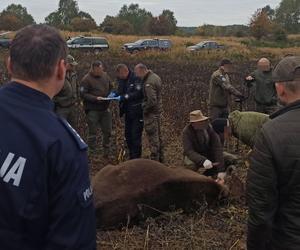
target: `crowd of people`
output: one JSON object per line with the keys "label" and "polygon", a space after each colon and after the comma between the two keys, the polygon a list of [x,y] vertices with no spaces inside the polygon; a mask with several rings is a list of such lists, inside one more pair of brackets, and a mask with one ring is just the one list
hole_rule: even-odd
{"label": "crowd of people", "polygon": [[[130,159],[142,158],[142,134],[144,129],[149,142],[151,160],[164,162],[164,151],[161,133],[162,93],[162,82],[160,77],[143,64],[137,64],[133,71],[124,64],[116,66],[117,88],[105,71],[101,61],[93,61],[89,71],[81,80],[77,79],[75,58],[68,54],[66,43],[57,30],[46,25],[31,25],[18,31],[11,45],[7,66],[11,77],[10,82],[0,89],[0,115],[3,121],[0,125],[0,191],[0,229],[1,249],[96,249],[96,238],[95,217],[89,173],[87,149],[93,154],[100,154],[96,141],[98,128],[101,128],[103,143],[103,156],[108,158],[111,152],[112,116],[109,106],[111,101],[119,101],[120,115],[125,121],[125,134]],[[247,181],[247,201],[249,208],[248,235],[247,245],[249,250],[288,249],[298,249],[300,242],[300,175],[300,137],[300,56],[286,56],[273,70],[270,61],[266,58],[259,59],[257,69],[245,78],[247,87],[254,88],[254,94],[257,114],[264,113],[270,115],[267,120],[263,114],[262,124],[254,141]],[[224,184],[226,176],[226,167],[224,161],[224,142],[230,130],[230,115],[230,95],[235,96],[241,103],[246,97],[231,84],[229,74],[232,70],[233,63],[227,59],[220,61],[219,69],[212,74],[210,82],[209,109],[209,118],[200,110],[191,111],[189,123],[183,130],[182,140],[184,164],[186,168],[214,178],[219,184]],[[78,106],[82,99],[88,127],[88,146],[76,131],[78,116]]]}

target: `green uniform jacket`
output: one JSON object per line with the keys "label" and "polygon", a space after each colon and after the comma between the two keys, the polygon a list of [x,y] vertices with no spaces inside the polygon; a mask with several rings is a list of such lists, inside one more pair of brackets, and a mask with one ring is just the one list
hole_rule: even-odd
{"label": "green uniform jacket", "polygon": [[63,88],[62,89],[53,99],[56,108],[65,108],[69,107],[73,105],[77,102],[78,98],[78,93],[77,74],[74,72],[67,72]]}
{"label": "green uniform jacket", "polygon": [[190,123],[184,128],[183,133],[183,142],[184,156],[186,156],[193,162],[198,166],[203,166],[203,163],[208,159],[214,163],[221,163],[218,167],[218,171],[223,173],[224,169],[223,147],[218,136],[210,124],[207,124],[204,128],[200,130],[195,130]]}
{"label": "green uniform jacket", "polygon": [[157,114],[161,113],[162,109],[162,98],[161,94],[162,88],[162,82],[160,77],[156,74],[151,71],[149,71],[149,72],[145,77],[143,81],[144,85],[144,97],[143,108],[144,114],[148,114],[150,113]]}
{"label": "green uniform jacket", "polygon": [[230,80],[228,74],[224,73],[223,73],[221,69],[219,69],[212,74],[210,82],[210,84],[209,105],[212,107],[217,107],[224,108],[228,107],[229,103],[229,99],[231,94],[236,96],[238,97],[243,95],[231,85]]}
{"label": "green uniform jacket", "polygon": [[86,111],[94,110],[99,111],[104,111],[108,109],[109,107],[110,102],[108,101],[101,101],[97,100],[97,97],[107,97],[113,89],[113,85],[109,76],[105,73],[100,77],[96,77],[94,76],[89,72],[82,80],[80,89],[81,95],[84,101],[84,106]]}
{"label": "green uniform jacket", "polygon": [[255,70],[251,75],[255,80],[249,84],[251,85],[249,86],[254,86],[255,88],[255,97],[254,95],[255,100],[258,104],[267,105],[276,105],[277,101],[277,95],[275,87],[275,83],[272,80],[272,70],[271,70],[267,72],[263,72],[259,70]]}

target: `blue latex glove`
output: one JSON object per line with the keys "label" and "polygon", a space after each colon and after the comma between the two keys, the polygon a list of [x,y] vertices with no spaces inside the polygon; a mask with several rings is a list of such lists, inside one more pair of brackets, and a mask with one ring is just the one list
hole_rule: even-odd
{"label": "blue latex glove", "polygon": [[114,92],[112,92],[106,97],[111,98],[117,97],[117,94]]}
{"label": "blue latex glove", "polygon": [[122,102],[122,96],[117,96],[116,95],[115,100],[120,102],[121,100]]}

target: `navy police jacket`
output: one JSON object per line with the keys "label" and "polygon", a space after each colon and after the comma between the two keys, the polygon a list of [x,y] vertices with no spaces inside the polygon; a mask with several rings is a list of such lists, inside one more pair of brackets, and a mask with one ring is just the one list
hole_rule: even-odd
{"label": "navy police jacket", "polygon": [[120,108],[120,115],[121,117],[125,114],[131,117],[138,117],[142,119],[143,115],[142,107],[143,97],[143,86],[142,82],[140,78],[136,77],[134,73],[130,71],[129,74],[128,79],[124,80],[120,79],[118,79],[118,93],[122,98],[121,97]]}
{"label": "navy police jacket", "polygon": [[7,250],[58,250],[62,249],[83,250],[96,249],[96,242],[95,215],[92,198],[92,191],[88,171],[87,146],[66,121],[59,118],[53,113],[53,103],[47,95],[16,82],[12,82],[0,89],[0,196],[0,249]]}

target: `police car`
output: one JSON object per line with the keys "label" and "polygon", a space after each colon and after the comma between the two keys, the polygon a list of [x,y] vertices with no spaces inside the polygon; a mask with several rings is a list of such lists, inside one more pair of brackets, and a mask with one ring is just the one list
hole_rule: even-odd
{"label": "police car", "polygon": [[109,48],[109,44],[106,38],[102,37],[90,37],[78,36],[80,37],[76,37],[70,38],[67,42],[67,44],[68,48],[73,49],[77,49],[85,51],[91,51],[95,53],[96,54],[98,54],[105,50],[108,50]]}

